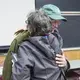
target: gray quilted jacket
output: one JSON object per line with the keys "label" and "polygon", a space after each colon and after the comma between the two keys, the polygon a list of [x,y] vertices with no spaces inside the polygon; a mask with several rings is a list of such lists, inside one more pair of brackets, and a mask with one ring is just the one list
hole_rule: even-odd
{"label": "gray quilted jacket", "polygon": [[13,64],[12,73],[12,79],[10,80],[65,80],[64,75],[65,77],[65,72],[69,69],[69,65],[68,60],[67,63],[68,63],[67,66],[61,69],[62,68],[59,68],[55,62],[55,56],[57,53],[61,53],[62,42],[63,44],[61,36],[57,33],[59,32],[55,32],[55,34],[50,34],[46,36],[38,36],[32,37],[25,41],[21,43],[21,44],[18,51],[17,55],[12,53],[12,60]]}

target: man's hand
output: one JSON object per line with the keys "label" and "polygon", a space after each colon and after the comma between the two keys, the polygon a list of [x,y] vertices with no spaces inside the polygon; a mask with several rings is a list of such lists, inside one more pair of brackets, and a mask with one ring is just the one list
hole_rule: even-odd
{"label": "man's hand", "polygon": [[64,54],[60,55],[61,54],[56,54],[56,59],[55,57],[56,63],[59,67],[65,67],[67,64],[67,62]]}

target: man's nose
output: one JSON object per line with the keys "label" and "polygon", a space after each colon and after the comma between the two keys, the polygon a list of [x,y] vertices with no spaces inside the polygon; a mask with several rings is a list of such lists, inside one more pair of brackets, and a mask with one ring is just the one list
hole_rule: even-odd
{"label": "man's nose", "polygon": [[59,24],[55,24],[55,28],[58,28]]}

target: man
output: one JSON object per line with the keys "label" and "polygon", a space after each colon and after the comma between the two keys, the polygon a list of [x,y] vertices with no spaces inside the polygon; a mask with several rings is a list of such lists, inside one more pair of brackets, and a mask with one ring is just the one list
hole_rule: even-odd
{"label": "man", "polygon": [[[60,9],[56,6],[52,4],[49,4],[45,5],[41,8],[39,9],[45,12],[45,14],[47,14],[51,20],[52,26],[52,30],[53,28],[52,33],[52,34],[56,36],[59,42],[59,48],[57,47],[54,48],[56,55],[56,59],[55,57],[57,65],[61,68],[63,68],[66,64],[64,63],[66,63],[64,54],[61,50],[61,49],[63,45],[63,40],[59,33],[58,28],[61,23],[61,21],[65,21],[66,23],[67,19],[61,15],[61,13]],[[65,73],[66,72],[62,71],[65,79],[66,79],[65,74]],[[70,65],[67,61],[68,66],[67,67],[69,70],[70,66]]]}
{"label": "man", "polygon": [[[61,13],[60,9],[56,6],[52,4],[46,4],[48,5],[44,5],[41,9],[40,7],[40,10],[44,11],[45,14],[48,15],[51,20],[52,28],[52,34],[56,36],[60,42],[60,47],[61,49],[63,45],[63,41],[62,38],[59,33],[58,28],[61,23],[61,21],[65,21],[66,23],[67,19],[62,16]],[[61,67],[65,65],[59,65]],[[63,56],[65,54],[60,55]],[[58,55],[59,54],[55,55],[58,56]],[[59,63],[59,62],[58,61],[58,63]]]}

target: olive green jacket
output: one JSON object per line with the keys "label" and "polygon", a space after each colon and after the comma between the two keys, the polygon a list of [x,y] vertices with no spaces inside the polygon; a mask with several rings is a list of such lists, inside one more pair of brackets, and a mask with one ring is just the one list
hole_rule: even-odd
{"label": "olive green jacket", "polygon": [[11,78],[12,66],[11,53],[12,52],[17,53],[18,48],[21,42],[24,42],[22,41],[29,37],[29,33],[30,34],[27,30],[24,30],[24,31],[18,34],[17,36],[12,42],[9,49],[6,57],[4,63],[2,76],[3,80],[11,80]]}

